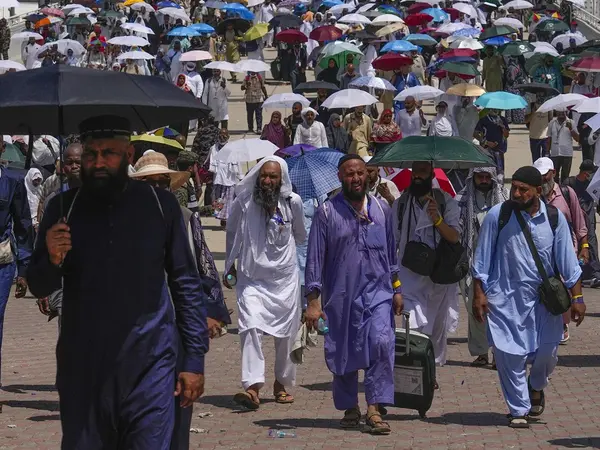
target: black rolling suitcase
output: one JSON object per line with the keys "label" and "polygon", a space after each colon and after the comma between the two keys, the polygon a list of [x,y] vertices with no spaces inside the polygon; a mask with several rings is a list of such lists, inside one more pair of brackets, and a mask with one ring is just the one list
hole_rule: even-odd
{"label": "black rolling suitcase", "polygon": [[394,403],[395,407],[417,410],[421,418],[425,417],[432,404],[436,379],[436,370],[433,346],[429,338],[424,334],[409,330],[409,313],[402,312],[406,328],[396,328],[395,335],[394,388],[395,386]]}

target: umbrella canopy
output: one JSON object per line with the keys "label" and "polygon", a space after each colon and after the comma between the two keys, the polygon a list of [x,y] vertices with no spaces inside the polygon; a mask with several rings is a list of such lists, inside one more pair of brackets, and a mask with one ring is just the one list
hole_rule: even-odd
{"label": "umbrella canopy", "polygon": [[269,31],[269,25],[265,23],[260,23],[253,26],[245,32],[242,38],[245,41],[252,41],[257,40],[265,36]]}
{"label": "umbrella canopy", "polygon": [[173,138],[179,135],[180,135],[180,133],[172,128],[168,127],[161,127],[161,128],[154,130],[154,131],[150,133],[153,134],[157,136],[161,136],[169,138]]}
{"label": "umbrella canopy", "polygon": [[596,114],[586,121],[584,123],[589,126],[592,130],[592,133],[596,132],[600,127],[600,114]]}
{"label": "umbrella canopy", "polygon": [[350,82],[349,87],[356,88],[361,88],[365,87],[390,91],[395,93],[396,88],[386,79],[368,75],[366,76],[357,78]]}
{"label": "umbrella canopy", "polygon": [[372,66],[376,69],[385,71],[396,70],[403,66],[413,64],[412,58],[395,53],[388,53],[384,55],[377,58],[372,62]]}
{"label": "umbrella canopy", "polygon": [[358,55],[362,55],[361,50],[356,45],[341,41],[334,41],[326,45],[321,51],[321,57],[319,64],[322,68],[326,68],[328,65],[328,60],[331,58],[335,59],[338,66],[339,67],[345,66],[345,61],[348,54]]}
{"label": "umbrella canopy", "polygon": [[175,28],[168,32],[166,36],[175,37],[196,37],[201,35],[199,32],[194,29],[190,27],[187,27],[181,26],[176,28]]}
{"label": "umbrella canopy", "polygon": [[355,89],[344,89],[330,95],[322,104],[322,106],[329,109],[342,108],[353,108],[357,106],[361,106],[370,105],[378,102],[377,98],[370,94],[361,90]]}
{"label": "umbrella canopy", "polygon": [[6,162],[8,163],[8,167],[12,167],[21,169],[25,169],[26,158],[16,145],[12,144],[4,143],[4,149],[0,156],[0,161]]}
{"label": "umbrella canopy", "polygon": [[0,60],[0,73],[3,73],[10,70],[17,71],[22,71],[27,70],[25,66],[19,63],[15,62],[11,60]]}
{"label": "umbrella canopy", "polygon": [[153,35],[154,31],[150,28],[143,25],[139,23],[123,23],[125,24],[121,24],[121,28],[129,30],[133,32],[134,32]]}
{"label": "umbrella canopy", "polygon": [[271,28],[279,27],[282,28],[299,28],[303,23],[301,18],[297,16],[290,14],[277,14],[268,22]]}
{"label": "umbrella canopy", "polygon": [[474,76],[480,75],[478,71],[472,64],[459,62],[446,62],[440,65],[440,69],[447,72],[465,75]]}
{"label": "umbrella canopy", "polygon": [[277,41],[288,43],[291,44],[300,43],[304,43],[308,41],[308,39],[305,34],[300,31],[296,29],[289,29],[280,32],[274,36]]}
{"label": "umbrella canopy", "polygon": [[576,45],[581,45],[588,40],[580,34],[572,33],[567,33],[556,36],[551,43],[555,48],[559,42],[563,45],[563,48],[569,48],[571,39],[575,41]]}
{"label": "umbrella canopy", "polygon": [[571,66],[571,70],[578,72],[600,72],[600,57],[586,57],[576,62]]}
{"label": "umbrella canopy", "polygon": [[224,35],[227,28],[230,23],[234,30],[244,33],[251,27],[252,23],[246,20],[241,19],[237,18],[230,18],[225,20],[218,23],[216,29],[217,34]]}
{"label": "umbrella canopy", "polygon": [[301,103],[304,108],[310,105],[310,101],[302,95],[293,93],[281,93],[272,95],[262,104],[263,108],[291,108],[296,102]]}
{"label": "umbrella canopy", "polygon": [[276,152],[275,155],[282,157],[298,156],[312,151],[317,150],[317,148],[311,145],[305,144],[297,144],[292,146],[281,149]]}
{"label": "umbrella canopy", "polygon": [[380,53],[393,52],[402,52],[417,51],[418,47],[410,42],[405,40],[395,40],[388,43],[381,48]]}
{"label": "umbrella canopy", "polygon": [[461,49],[455,49],[444,52],[440,57],[440,59],[444,59],[456,57],[471,57],[476,56],[477,52],[473,50],[465,48]]}
{"label": "umbrella canopy", "polygon": [[38,49],[37,54],[38,55],[52,47],[52,46],[57,45],[58,51],[64,55],[66,54],[68,49],[72,50],[75,56],[80,56],[85,52],[85,48],[77,41],[69,39],[63,39],[47,43],[42,46]]}
{"label": "umbrella canopy", "polygon": [[469,27],[463,27],[457,30],[452,33],[452,36],[456,38],[463,37],[471,37],[475,38],[480,36],[481,32],[481,30],[477,28],[467,26]]}
{"label": "umbrella canopy", "polygon": [[61,10],[57,8],[47,7],[42,9],[41,8],[41,13],[44,14],[63,18],[65,17],[65,13]]}
{"label": "umbrella canopy", "polygon": [[342,30],[332,25],[322,26],[314,29],[310,32],[309,37],[314,40],[321,42],[330,41],[334,41],[341,38],[343,34]]}
{"label": "umbrella canopy", "polygon": [[131,142],[146,142],[163,145],[174,148],[180,151],[184,149],[181,144],[177,141],[173,139],[166,137],[154,134],[145,133],[143,134],[130,137]]}
{"label": "umbrella canopy", "polygon": [[481,95],[474,103],[475,105],[483,108],[503,110],[521,109],[527,107],[528,103],[523,97],[507,92],[500,91],[496,92],[492,92]]}
{"label": "umbrella canopy", "polygon": [[129,51],[131,52],[126,52],[121,54],[116,58],[121,61],[129,59],[134,60],[151,60],[155,59],[155,56],[143,51]]}
{"label": "umbrella canopy", "polygon": [[540,94],[546,97],[555,96],[559,95],[561,93],[557,89],[553,88],[547,84],[543,83],[529,83],[527,84],[515,85],[514,88],[522,92],[527,92],[535,94]]}
{"label": "umbrella canopy", "polygon": [[180,58],[180,62],[192,62],[199,61],[212,60],[212,56],[209,52],[201,50],[195,50],[189,51],[184,53]]}
{"label": "umbrella canopy", "polygon": [[529,52],[535,52],[535,47],[527,42],[521,41],[516,42],[510,42],[506,44],[499,49],[499,54],[503,56],[519,56]]}
{"label": "umbrella canopy", "polygon": [[[434,168],[434,175],[433,186],[446,192],[453,197],[456,197],[456,192],[443,169],[438,168]],[[402,192],[408,189],[412,182],[412,171],[408,167],[407,169],[403,169],[396,173],[388,179],[391,181],[397,186],[399,191]]]}
{"label": "umbrella canopy", "polygon": [[428,100],[437,98],[439,96],[444,94],[444,91],[431,86],[423,85],[419,85],[421,86],[416,86],[405,89],[397,95],[394,99],[396,101],[405,101],[407,97],[413,97],[417,101]]}
{"label": "umbrella canopy", "polygon": [[581,102],[587,98],[586,96],[579,94],[561,94],[546,101],[538,108],[537,112],[564,111],[573,106]]}
{"label": "umbrella canopy", "polygon": [[214,69],[231,72],[237,72],[237,68],[234,63],[230,63],[226,61],[214,61],[205,65],[204,67],[208,69]]}
{"label": "umbrella canopy", "polygon": [[575,105],[572,109],[580,113],[598,113],[600,110],[600,97],[595,97],[591,98],[588,98]]}
{"label": "umbrella canopy", "polygon": [[500,8],[503,9],[507,9],[505,10],[511,9],[511,8],[515,10],[532,9],[534,5],[531,3],[525,0],[512,0],[507,3]]}
{"label": "umbrella canopy", "polygon": [[551,33],[569,31],[569,26],[565,22],[559,19],[553,19],[545,20],[535,27],[536,33],[541,31],[542,32],[546,32]]}
{"label": "umbrella canopy", "polygon": [[239,3],[228,3],[221,8],[221,10],[226,11],[228,16],[232,16],[233,17],[237,15],[240,18],[247,20],[254,20],[254,14],[247,8],[243,5]]}
{"label": "umbrella canopy", "polygon": [[395,33],[399,31],[403,31],[408,29],[405,24],[401,23],[397,22],[399,23],[393,23],[385,26],[375,32],[376,37],[382,37]]}
{"label": "umbrella canopy", "polygon": [[458,84],[454,85],[447,89],[446,94],[468,97],[478,97],[486,93],[484,89],[479,86],[473,84],[463,83]]}
{"label": "umbrella canopy", "polygon": [[310,81],[312,82],[299,83],[294,90],[295,93],[316,93],[320,89],[324,89],[330,92],[334,92],[339,91],[339,88],[334,84],[322,81]]}
{"label": "umbrella canopy", "polygon": [[347,14],[341,17],[338,21],[338,22],[342,23],[357,24],[361,24],[365,25],[371,23],[371,20],[361,14],[355,13],[351,13],[353,14]]}
{"label": "umbrella canopy", "polygon": [[408,7],[406,11],[408,15],[415,14],[416,14],[422,11],[431,7],[431,5],[427,3],[421,2],[417,2]]}
{"label": "umbrella canopy", "polygon": [[164,79],[126,74],[121,72],[105,71],[73,67],[61,64],[43,67],[38,69],[6,74],[0,77],[0,134],[49,134],[57,136],[79,133],[79,124],[86,119],[103,115],[116,115],[128,119],[132,130],[140,131],[151,130],[169,123],[181,122],[209,114],[210,108]]}
{"label": "umbrella canopy", "polygon": [[11,40],[28,40],[29,38],[33,38],[37,41],[38,40],[44,40],[43,36],[38,33],[33,32],[29,31],[26,31],[22,32],[16,33],[11,36]]}
{"label": "umbrella canopy", "polygon": [[217,157],[218,160],[228,163],[236,163],[254,161],[274,154],[279,148],[268,140],[256,139],[240,139],[227,144],[218,152]]}
{"label": "umbrella canopy", "polygon": [[504,18],[500,18],[494,21],[494,25],[498,26],[503,25],[511,27],[517,29],[523,29],[525,28],[523,23],[517,19],[513,18],[506,17]]}
{"label": "umbrella canopy", "polygon": [[382,14],[373,19],[372,24],[375,25],[380,25],[382,26],[393,23],[404,23],[404,22],[401,18],[396,15],[392,14]]}
{"label": "umbrella canopy", "polygon": [[179,8],[174,8],[166,7],[168,8],[163,8],[158,10],[159,13],[163,15],[167,15],[175,19],[180,19],[184,22],[189,23],[191,22],[191,19],[187,15],[183,9]]}
{"label": "umbrella canopy", "polygon": [[415,45],[422,46],[428,46],[437,45],[437,41],[432,37],[426,34],[421,34],[415,33],[417,34],[409,34],[403,39]]}
{"label": "umbrella canopy", "polygon": [[181,6],[179,4],[172,1],[162,1],[157,3],[157,7],[160,9],[170,7],[177,8],[181,8]]}
{"label": "umbrella canopy", "polygon": [[[448,23],[444,24],[437,28],[436,33],[439,34],[447,34],[449,35],[465,29],[469,30],[474,27],[472,27],[466,24],[458,22],[459,23]],[[481,31],[476,29],[478,35]]]}
{"label": "umbrella canopy", "polygon": [[207,24],[203,23],[197,23],[189,26],[189,28],[191,28],[202,34],[211,34],[215,32],[215,29],[211,26]]}
{"label": "umbrella canopy", "polygon": [[270,71],[270,65],[264,62],[259,60],[248,59],[246,60],[242,60],[235,64],[236,69],[235,72],[245,73],[246,72],[258,72],[256,73]]}
{"label": "umbrella canopy", "polygon": [[470,4],[466,3],[459,3],[461,2],[453,4],[453,8],[472,18],[477,18],[478,16],[476,9]]}
{"label": "umbrella canopy", "polygon": [[109,10],[103,10],[97,15],[100,17],[119,19],[123,18],[126,16],[122,13],[117,11]]}
{"label": "umbrella canopy", "polygon": [[338,162],[345,155],[342,152],[327,148],[322,148],[290,158],[286,160],[288,166],[291,183],[295,186],[297,192],[304,201],[312,199],[318,198],[342,186],[337,176],[338,170]]}
{"label": "umbrella canopy", "polygon": [[115,37],[108,40],[107,43],[112,45],[121,46],[129,46],[144,47],[149,45],[149,40],[136,36],[118,36],[120,37]]}
{"label": "umbrella canopy", "polygon": [[485,40],[482,42],[486,45],[495,46],[502,46],[511,42],[511,39],[505,36],[497,36]]}
{"label": "umbrella canopy", "polygon": [[414,162],[426,161],[431,162],[435,168],[450,169],[469,169],[475,167],[485,167],[494,166],[494,162],[480,151],[473,143],[458,137],[416,136],[410,136],[389,145],[370,160],[368,164],[381,167],[387,167],[410,168]]}
{"label": "umbrella canopy", "polygon": [[[91,25],[90,19],[78,17],[73,17],[68,19],[65,23],[68,26],[87,26]],[[37,28],[49,25],[49,21],[48,19],[42,19],[41,21],[35,24],[35,28]],[[47,20],[48,20],[48,24],[43,22]]]}
{"label": "umbrella canopy", "polygon": [[463,39],[458,39],[452,42],[450,46],[451,48],[462,49],[480,50],[484,47],[481,42],[475,39],[471,38],[465,38]]}
{"label": "umbrella canopy", "polygon": [[424,10],[419,14],[423,14],[431,16],[433,18],[433,22],[442,22],[446,20],[450,20],[450,15],[442,10],[438,8],[429,8]]}
{"label": "umbrella canopy", "polygon": [[479,36],[479,40],[486,40],[498,36],[504,36],[518,33],[516,32],[518,31],[511,27],[503,25],[498,26],[493,26],[488,28],[482,32]]}
{"label": "umbrella canopy", "polygon": [[412,14],[408,15],[404,21],[405,24],[409,26],[419,26],[424,25],[429,22],[433,20],[433,16],[419,12],[421,13]]}

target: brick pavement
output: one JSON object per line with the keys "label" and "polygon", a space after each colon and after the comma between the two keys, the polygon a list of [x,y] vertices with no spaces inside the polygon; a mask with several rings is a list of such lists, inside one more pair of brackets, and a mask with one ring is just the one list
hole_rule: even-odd
{"label": "brick pavement", "polygon": [[[192,448],[210,449],[312,449],[333,450],[358,448],[373,449],[503,449],[600,448],[600,392],[597,387],[600,378],[597,330],[600,326],[600,292],[589,289],[585,292],[590,313],[581,329],[573,330],[569,345],[560,347],[560,360],[547,393],[547,407],[542,420],[527,430],[513,430],[506,427],[506,408],[502,399],[496,373],[492,370],[471,368],[466,341],[466,322],[463,310],[459,332],[450,339],[448,364],[437,372],[440,386],[426,420],[420,420],[416,412],[391,407],[389,418],[394,433],[386,437],[375,437],[356,431],[341,430],[337,425],[341,414],[332,407],[330,375],[325,366],[321,348],[309,351],[305,365],[299,367],[296,387],[290,390],[297,397],[294,405],[277,405],[270,398],[270,388],[264,390],[264,402],[258,412],[243,412],[232,403],[231,398],[240,388],[239,340],[234,329],[227,335],[212,342],[207,364],[206,394],[196,404],[192,426],[209,432],[191,435]],[[18,300],[11,298],[7,312],[3,353],[3,390],[0,395],[5,410],[0,416],[0,449],[58,449],[60,440],[60,429],[57,394],[54,388],[55,361],[54,348],[57,335],[56,320],[49,323],[39,313],[33,299]],[[217,230],[217,222],[209,218],[206,222],[209,245],[213,247],[220,267],[223,263],[223,233]],[[270,427],[294,429],[297,438],[272,439],[267,436]],[[273,344],[266,338],[267,387],[273,382]],[[229,306],[235,305],[231,291],[227,291]],[[200,412],[212,412],[212,417],[198,418]]]}

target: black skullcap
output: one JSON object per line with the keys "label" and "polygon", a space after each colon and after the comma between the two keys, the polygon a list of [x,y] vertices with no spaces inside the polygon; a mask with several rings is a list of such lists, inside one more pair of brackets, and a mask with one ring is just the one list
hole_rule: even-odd
{"label": "black skullcap", "polygon": [[122,117],[110,115],[105,115],[86,119],[80,123],[79,128],[82,141],[91,138],[95,139],[112,138],[119,136],[124,136],[129,137],[131,134],[130,127],[130,123],[128,119]]}
{"label": "black skullcap", "polygon": [[579,168],[580,171],[593,172],[595,172],[597,169],[592,160],[588,159],[587,159],[583,161],[582,162]]}
{"label": "black skullcap", "polygon": [[363,158],[357,154],[347,154],[340,158],[340,159],[338,163],[338,169],[340,169],[343,164],[348,161],[353,160],[359,160],[364,162]]}
{"label": "black skullcap", "polygon": [[534,187],[538,187],[542,186],[542,176],[539,170],[532,166],[525,166],[518,169],[514,174],[512,178],[513,181],[519,181]]}

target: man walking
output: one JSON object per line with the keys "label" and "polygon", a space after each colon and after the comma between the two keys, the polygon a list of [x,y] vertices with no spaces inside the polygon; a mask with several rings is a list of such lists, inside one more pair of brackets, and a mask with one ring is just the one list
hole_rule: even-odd
{"label": "man walking", "polygon": [[[51,200],[41,224],[37,243],[28,272],[32,293],[39,298],[47,296],[64,284],[61,336],[57,348],[57,378],[63,435],[61,449],[123,448],[169,450],[175,419],[174,390],[182,407],[188,407],[202,394],[204,387],[204,356],[208,349],[205,296],[193,259],[180,207],[171,193],[128,178],[128,165],[133,152],[130,142],[130,124],[125,118],[102,116],[85,120],[79,127],[84,150],[81,159],[81,188],[68,191]],[[182,360],[181,371],[176,374],[178,358]]]}
{"label": "man walking", "polygon": [[[530,233],[547,276],[561,276],[572,297],[571,315],[578,326],[583,321],[586,309],[581,290],[581,271],[574,253],[568,224],[561,212],[541,201],[542,189],[542,176],[534,166],[519,168],[512,177],[511,202],[494,206],[488,213],[481,227],[473,265],[474,291],[473,314],[480,323],[487,319],[488,334],[494,353],[503,394],[510,413],[509,426],[517,428],[529,428],[528,416],[539,416],[545,409],[545,388],[557,362],[557,348],[562,335],[563,323],[561,315],[552,315],[541,302],[539,292],[542,280],[525,233]],[[526,375],[526,362],[532,362],[530,374]],[[501,218],[503,208],[511,214]]]}
{"label": "man walking", "polygon": [[257,72],[250,72],[248,76],[246,76],[241,87],[241,90],[245,91],[244,97],[246,104],[248,131],[250,133],[254,132],[254,116],[256,116],[256,133],[261,135],[262,129],[262,115],[263,95],[265,101],[268,97],[268,96],[263,79]]}
{"label": "man walking", "polygon": [[548,144],[550,151],[550,156],[553,162],[555,173],[555,182],[561,183],[570,176],[571,167],[573,158],[573,140],[579,142],[579,136],[575,127],[571,119],[567,118],[565,111],[557,111],[555,118],[551,120],[548,126]]}
{"label": "man walking", "polygon": [[382,406],[394,402],[393,368],[395,339],[393,314],[402,312],[402,299],[395,252],[395,241],[389,207],[386,202],[369,195],[367,166],[360,156],[351,154],[340,158],[338,175],[343,190],[319,208],[313,221],[309,239],[305,281],[308,305],[305,317],[308,327],[317,328],[319,319],[327,321],[329,331],[325,336],[325,357],[328,368],[333,374],[333,398],[336,409],[346,411],[340,425],[345,428],[358,427],[361,417],[358,399],[358,370],[365,370],[364,386],[367,405],[367,423],[372,434],[388,434],[391,430],[389,425],[381,419]]}
{"label": "man walking", "polygon": [[235,188],[236,197],[232,205],[227,223],[225,276],[223,281],[226,287],[232,288],[237,279],[238,319],[242,361],[242,383],[244,391],[233,396],[235,402],[251,410],[257,410],[260,404],[259,393],[265,382],[265,363],[262,347],[262,338],[265,333],[275,338],[275,381],[273,387],[273,394],[277,403],[291,403],[295,400],[286,390],[286,386],[295,385],[296,368],[289,357],[294,339],[300,326],[300,282],[296,251],[296,244],[302,243],[306,237],[302,199],[293,193],[286,162],[279,157],[271,156],[261,160]]}

